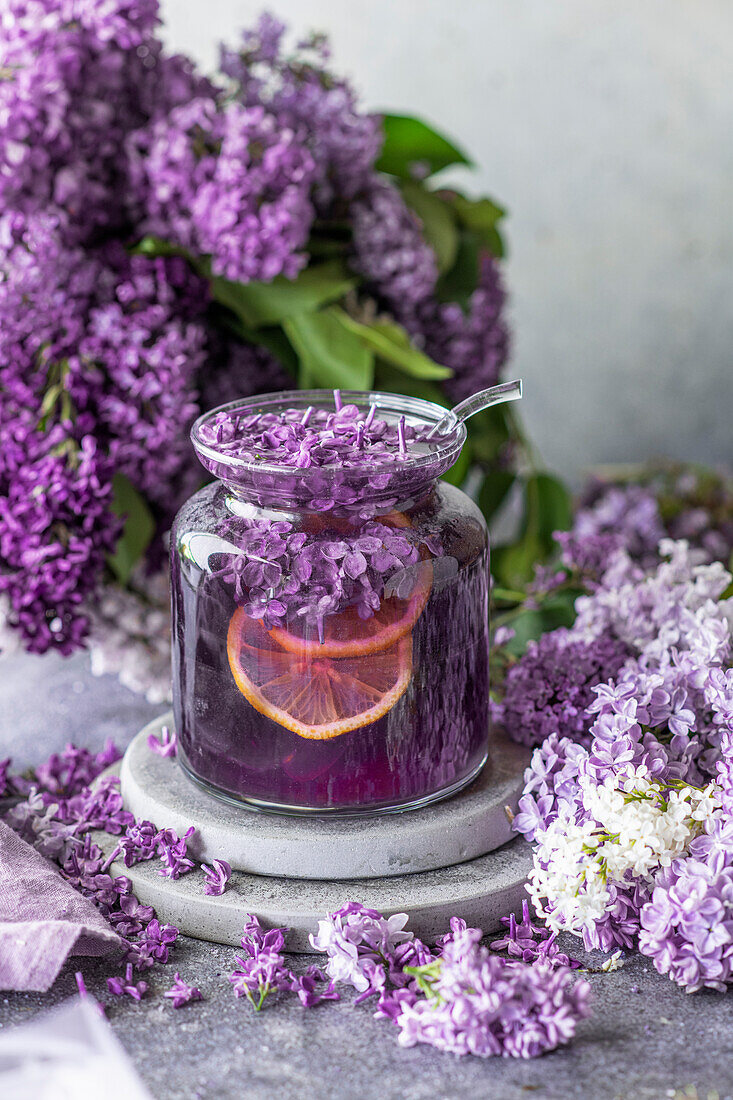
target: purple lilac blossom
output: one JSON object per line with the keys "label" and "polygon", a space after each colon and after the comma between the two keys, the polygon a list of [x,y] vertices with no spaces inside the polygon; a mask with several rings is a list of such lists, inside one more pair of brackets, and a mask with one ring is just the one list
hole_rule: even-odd
{"label": "purple lilac blossom", "polygon": [[369,180],[383,140],[380,117],[357,110],[355,95],[349,84],[325,69],[329,58],[328,44],[323,36],[315,35],[299,45],[295,52],[287,54],[283,44],[285,26],[270,15],[264,13],[254,29],[243,33],[240,49],[221,48],[220,69],[234,84],[233,93],[247,108],[262,106],[276,118],[281,128],[295,132],[311,155],[314,163],[313,198],[319,213],[327,217],[340,200],[352,198]]}
{"label": "purple lilac blossom", "polygon": [[139,1002],[148,990],[148,984],[144,981],[133,982],[133,967],[131,963],[127,963],[124,977],[112,977],[107,979],[107,986],[109,991],[116,996],[126,995]]}
{"label": "purple lilac blossom", "polygon": [[490,947],[492,951],[506,951],[510,956],[521,959],[526,963],[542,960],[553,967],[562,966],[574,969],[580,968],[581,963],[561,952],[556,942],[556,934],[551,934],[545,926],[532,924],[527,900],[522,901],[522,918],[519,923],[513,913],[506,918],[502,918],[502,922],[507,928],[507,933],[501,938],[491,942]]}
{"label": "purple lilac blossom", "polygon": [[452,370],[453,374],[444,384],[447,395],[454,403],[496,383],[509,352],[509,330],[503,315],[505,296],[498,263],[487,254],[480,260],[478,284],[470,299],[467,313],[455,302],[442,302],[431,296],[416,306],[397,313],[397,318],[405,327],[415,342],[428,356]]}
{"label": "purple lilac blossom", "polygon": [[316,164],[294,131],[281,128],[278,118],[259,105],[248,107],[236,102],[207,96],[196,98],[170,111],[167,116],[136,132],[127,142],[132,186],[141,197],[143,209],[142,229],[197,254],[210,255],[212,273],[237,282],[270,281],[279,274],[293,279],[306,263],[305,245],[314,215],[310,194]]}
{"label": "purple lilac blossom", "polygon": [[568,737],[583,744],[589,743],[587,706],[594,700],[593,687],[616,677],[631,651],[610,632],[603,632],[591,640],[575,639],[570,629],[560,628],[530,642],[522,659],[509,669],[504,682],[503,707],[503,725],[509,735],[518,742],[529,745],[539,745],[551,734]]}
{"label": "purple lilac blossom", "polygon": [[163,993],[163,997],[171,1000],[174,1009],[178,1009],[189,1003],[202,1000],[203,998],[199,989],[188,984],[181,979],[179,973],[175,971],[174,978],[174,985]]}
{"label": "purple lilac blossom", "polygon": [[175,730],[171,730],[168,726],[163,726],[159,738],[154,734],[150,734],[147,740],[148,746],[153,753],[163,757],[175,757],[177,754],[177,736]]}
{"label": "purple lilac blossom", "polygon": [[223,860],[213,859],[211,868],[203,863],[201,866],[204,873],[205,885],[204,893],[208,895],[217,896],[222,895],[225,891],[232,874],[232,869],[229,863]]}
{"label": "purple lilac blossom", "polygon": [[590,984],[583,980],[573,983],[571,971],[564,967],[554,968],[545,960],[531,964],[499,958],[480,945],[481,932],[475,928],[456,932],[450,942],[446,944],[439,962],[431,968],[431,991],[427,997],[403,1002],[396,1022],[400,1029],[398,1042],[405,1047],[425,1043],[461,1056],[470,1053],[480,1057],[500,1056],[530,1058],[568,1042],[575,1033],[578,1022],[589,1014]]}
{"label": "purple lilac blossom", "polygon": [[364,278],[367,288],[394,312],[404,313],[418,307],[433,294],[438,275],[435,254],[425,241],[419,217],[408,207],[396,185],[375,175],[368,188],[353,201],[350,210],[353,238],[352,268]]}
{"label": "purple lilac blossom", "polygon": [[[719,563],[705,564],[704,554],[681,543],[661,542],[659,564],[645,572],[623,550],[590,595],[577,600],[578,619],[570,634],[587,642],[609,631],[630,648],[631,655],[614,680],[594,686],[595,699],[586,705],[587,747],[572,744],[568,739],[551,736],[535,751],[514,825],[529,839],[541,842],[560,814],[572,829],[589,821],[586,799],[602,785],[615,782],[622,770],[676,791],[704,786],[714,779],[720,799],[729,797],[731,746],[728,733],[733,726],[733,682],[730,671],[733,651],[727,602],[719,600],[731,578]],[[689,851],[673,861],[672,868],[608,885],[604,912],[582,930],[586,948],[631,947],[640,931],[640,912],[646,913],[639,945],[680,983],[692,986],[717,981],[714,964],[706,971],[701,936],[690,934],[668,907],[684,894],[674,883],[685,880],[687,861],[701,897],[715,894],[719,877],[725,894],[725,867],[695,869],[695,862],[710,846],[702,839],[692,840]],[[669,916],[664,935],[661,914]],[[715,829],[707,817],[707,830]]]}
{"label": "purple lilac blossom", "polygon": [[256,916],[248,915],[241,942],[245,955],[237,957],[238,966],[228,978],[237,997],[246,996],[256,1011],[260,1011],[266,998],[273,993],[289,991],[293,988],[294,976],[291,970],[286,966],[283,954],[285,929],[279,928],[264,930]]}
{"label": "purple lilac blossom", "polygon": [[604,545],[595,540],[606,540],[607,553],[620,546],[634,559],[648,566],[656,562],[658,544],[665,534],[656,499],[651,492],[639,486],[630,486],[623,489],[610,485],[591,502],[577,510],[571,532],[564,536],[565,563],[582,566],[584,562],[574,560],[581,554],[587,555],[587,545],[593,546],[600,558],[599,548]]}
{"label": "purple lilac blossom", "polygon": [[358,903],[349,903],[319,922],[317,934],[310,936],[310,942],[315,950],[325,952],[328,956],[326,971],[333,980],[350,982],[358,992],[363,993],[374,989],[374,964],[382,963],[393,956],[398,946],[413,940],[413,934],[404,930],[409,917],[403,913],[384,918],[379,912],[369,909]]}
{"label": "purple lilac blossom", "polygon": [[3,210],[58,212],[65,239],[71,243],[93,241],[100,233],[125,229],[128,204],[128,180],[122,151],[127,134],[157,113],[162,113],[210,87],[184,58],[163,56],[161,44],[154,38],[158,5],[154,0],[115,0],[102,4],[80,4],[74,0],[44,0],[30,5],[24,0],[9,0],[0,29],[0,65],[4,73],[0,88],[0,201]]}

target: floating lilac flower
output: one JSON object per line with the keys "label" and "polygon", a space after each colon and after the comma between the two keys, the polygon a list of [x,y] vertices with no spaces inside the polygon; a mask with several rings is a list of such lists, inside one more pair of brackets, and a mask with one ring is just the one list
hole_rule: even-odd
{"label": "floating lilac flower", "polygon": [[223,860],[218,860],[214,859],[211,868],[203,863],[201,866],[204,873],[205,887],[204,894],[217,896],[222,895],[225,891],[232,874],[232,869],[229,863]]}
{"label": "floating lilac flower", "polygon": [[180,974],[177,971],[174,976],[174,985],[163,993],[163,997],[171,1000],[174,1008],[178,1009],[189,1003],[202,1000],[202,995],[199,989],[188,984],[180,978]]}

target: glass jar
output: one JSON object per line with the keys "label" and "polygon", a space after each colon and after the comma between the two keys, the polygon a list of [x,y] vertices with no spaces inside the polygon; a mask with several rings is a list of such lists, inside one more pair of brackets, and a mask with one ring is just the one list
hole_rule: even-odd
{"label": "glass jar", "polygon": [[255,454],[234,456],[218,443],[214,427],[224,412],[239,419],[298,410],[334,408],[334,394],[326,390],[272,394],[236,402],[198,418],[191,436],[201,462],[217,479],[192,496],[179,511],[172,533],[173,689],[180,764],[192,779],[211,792],[252,807],[288,813],[347,814],[402,810],[447,797],[471,782],[486,762],[488,743],[488,630],[489,540],[482,513],[462,491],[438,479],[456,461],[465,440],[465,427],[452,418],[434,441],[424,437],[446,414],[443,408],[423,400],[382,393],[343,393],[356,420],[377,416],[387,425],[405,424],[414,441],[399,457],[366,453],[363,465],[321,465],[303,469],[263,461]]}

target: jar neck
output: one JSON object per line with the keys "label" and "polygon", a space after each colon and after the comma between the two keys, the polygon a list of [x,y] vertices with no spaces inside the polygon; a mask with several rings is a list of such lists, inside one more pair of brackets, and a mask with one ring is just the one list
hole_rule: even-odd
{"label": "jar neck", "polygon": [[325,523],[330,518],[343,522],[357,523],[378,518],[397,512],[407,512],[425,504],[435,492],[437,478],[412,487],[412,491],[405,495],[392,494],[388,497],[365,497],[355,502],[345,504],[332,501],[329,507],[315,507],[309,503],[296,503],[268,494],[264,497],[222,481],[217,482],[219,492],[226,508],[232,515],[247,519],[262,518],[291,520],[297,516],[314,517]]}

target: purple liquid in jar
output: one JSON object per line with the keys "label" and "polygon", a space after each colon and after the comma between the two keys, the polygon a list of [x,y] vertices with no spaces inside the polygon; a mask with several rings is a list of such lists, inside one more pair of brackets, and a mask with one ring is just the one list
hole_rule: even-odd
{"label": "purple liquid in jar", "polygon": [[461,427],[433,442],[424,437],[445,411],[427,402],[383,394],[336,395],[317,390],[255,398],[207,415],[194,427],[193,439],[203,463],[220,479],[192,496],[177,516],[171,543],[174,638],[174,708],[182,765],[197,782],[230,799],[284,812],[353,813],[405,808],[443,797],[467,784],[485,764],[488,741],[488,536],[480,511],[462,492],[436,479],[455,461],[465,437]]}

